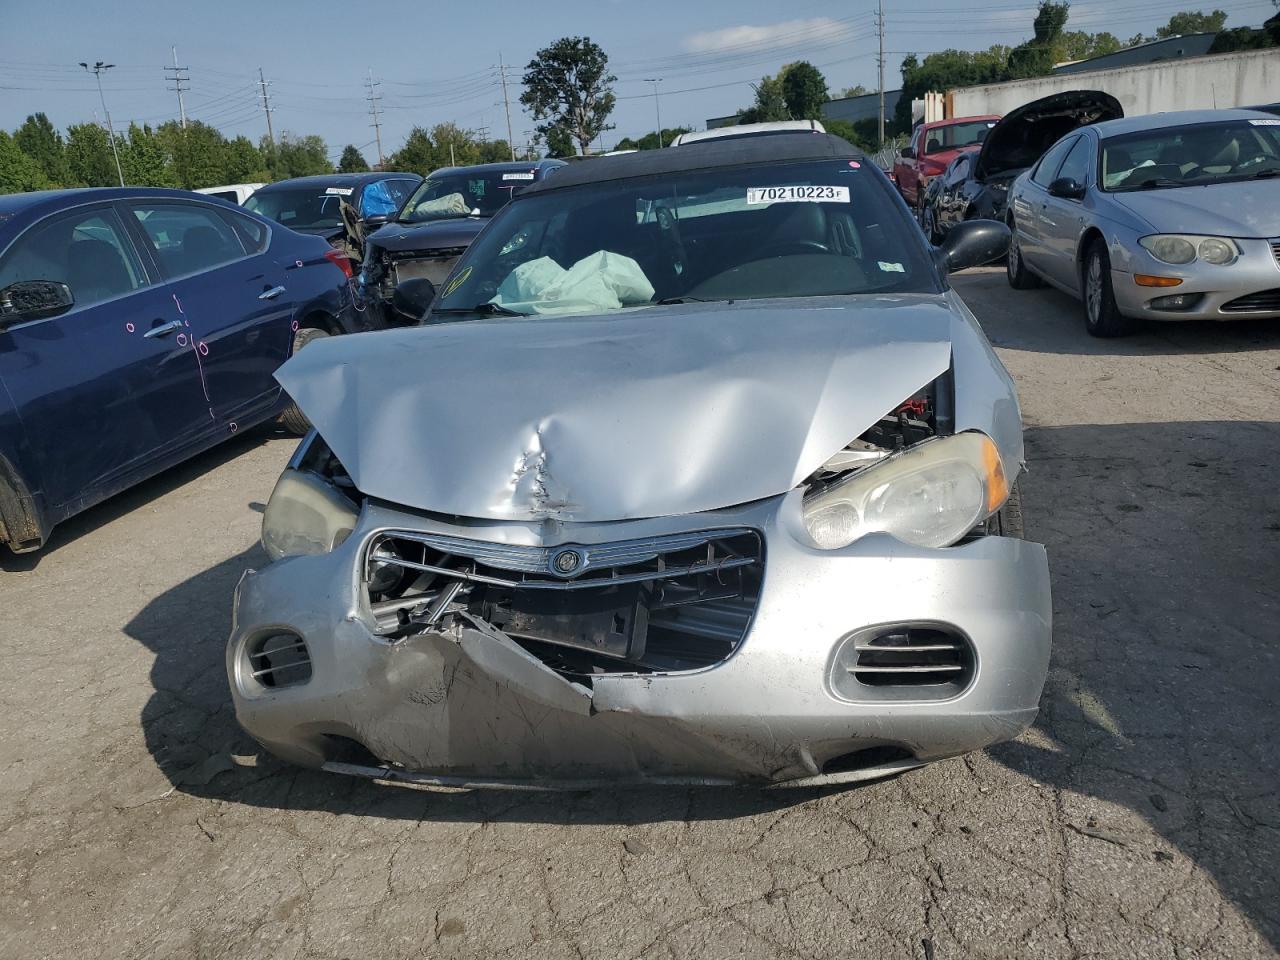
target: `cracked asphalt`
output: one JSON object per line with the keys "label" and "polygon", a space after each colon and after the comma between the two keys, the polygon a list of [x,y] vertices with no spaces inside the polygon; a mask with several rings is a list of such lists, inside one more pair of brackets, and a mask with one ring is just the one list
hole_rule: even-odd
{"label": "cracked asphalt", "polygon": [[222,668],[232,589],[243,567],[266,562],[256,542],[262,504],[295,444],[271,429],[256,430],[63,526],[42,555],[1,560],[0,957],[9,958],[634,958],[1243,958],[1276,956],[1280,938],[1280,696],[1280,493],[1280,324],[1165,326],[1117,343],[1087,338],[1075,303],[1056,291],[1010,292],[999,269],[955,279],[1020,386],[1031,471],[1023,483],[1029,536],[1049,545],[1055,598],[1054,660],[1038,723],[1017,742],[855,789],[798,791],[638,790],[539,795],[403,789],[291,769],[260,753],[235,725]]}

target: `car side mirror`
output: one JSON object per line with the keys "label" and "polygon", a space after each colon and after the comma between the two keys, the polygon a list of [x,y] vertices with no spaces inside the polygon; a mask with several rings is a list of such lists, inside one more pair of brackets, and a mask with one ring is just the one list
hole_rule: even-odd
{"label": "car side mirror", "polygon": [[363,218],[362,225],[367,229],[376,229],[390,221],[390,215],[386,214],[376,214]]}
{"label": "car side mirror", "polygon": [[942,257],[948,274],[991,262],[1000,258],[1008,252],[1011,240],[1010,230],[1005,224],[994,220],[976,219],[961,222],[952,227],[938,250]]}
{"label": "car side mirror", "polygon": [[911,159],[915,157],[915,150],[910,146],[904,146],[899,152],[899,156],[905,159]]}
{"label": "car side mirror", "polygon": [[1085,188],[1072,177],[1060,177],[1051,182],[1048,188],[1048,193],[1053,197],[1076,200],[1081,199],[1085,193]]}
{"label": "car side mirror", "polygon": [[420,322],[436,297],[437,293],[434,283],[426,278],[411,278],[400,283],[395,287],[392,297],[392,306],[394,310],[404,322],[416,324]]}
{"label": "car side mirror", "polygon": [[0,290],[0,329],[17,322],[51,317],[66,312],[74,305],[74,297],[68,285],[61,282],[45,280],[17,281]]}

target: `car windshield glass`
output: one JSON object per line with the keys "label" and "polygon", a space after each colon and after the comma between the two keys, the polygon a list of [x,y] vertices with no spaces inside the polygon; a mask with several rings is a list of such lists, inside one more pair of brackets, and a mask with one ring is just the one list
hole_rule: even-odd
{"label": "car windshield glass", "polygon": [[1104,191],[1124,191],[1189,186],[1275,175],[1280,171],[1280,119],[1234,119],[1232,120],[1164,128],[1111,137],[1101,141],[1101,181]]}
{"label": "car windshield glass", "polygon": [[930,154],[982,143],[988,133],[995,125],[996,121],[973,121],[947,125],[928,130],[926,134],[925,153]]}
{"label": "car windshield glass", "polygon": [[257,191],[243,204],[246,208],[293,229],[303,229],[341,226],[340,201],[345,198],[349,202],[353,202],[353,189],[345,187],[321,187],[311,186]]}
{"label": "car windshield glass", "polygon": [[501,208],[518,192],[531,185],[537,176],[531,168],[501,171],[470,172],[464,171],[432,176],[421,184],[403,208],[398,218],[401,223],[415,223],[474,215],[490,217]]}
{"label": "car windshield glass", "polygon": [[528,315],[598,313],[670,302],[940,291],[940,281],[917,228],[893,197],[885,179],[862,161],[825,160],[812,162],[766,164],[597,183],[525,197],[502,211],[469,248],[434,304],[430,316],[441,320],[493,312],[491,305]]}

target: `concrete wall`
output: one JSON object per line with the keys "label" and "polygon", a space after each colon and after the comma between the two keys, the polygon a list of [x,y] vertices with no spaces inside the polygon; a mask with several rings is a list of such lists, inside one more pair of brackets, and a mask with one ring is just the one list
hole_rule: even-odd
{"label": "concrete wall", "polygon": [[950,90],[953,116],[1005,114],[1017,107],[1050,94],[1075,89],[1096,89],[1117,97],[1128,116],[1187,109],[1222,108],[1274,102],[1280,98],[1280,47],[1153,63],[1106,70],[1053,75],[1031,79]]}

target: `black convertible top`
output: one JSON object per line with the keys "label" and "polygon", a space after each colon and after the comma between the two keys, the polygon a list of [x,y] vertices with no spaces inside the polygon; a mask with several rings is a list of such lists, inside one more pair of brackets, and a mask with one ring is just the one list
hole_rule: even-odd
{"label": "black convertible top", "polygon": [[846,141],[833,135],[808,132],[707,140],[685,145],[615,156],[585,159],[558,169],[555,174],[533,185],[518,196],[524,197],[586,184],[761,163],[834,159],[865,159],[862,153]]}

